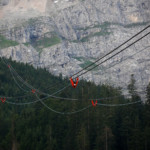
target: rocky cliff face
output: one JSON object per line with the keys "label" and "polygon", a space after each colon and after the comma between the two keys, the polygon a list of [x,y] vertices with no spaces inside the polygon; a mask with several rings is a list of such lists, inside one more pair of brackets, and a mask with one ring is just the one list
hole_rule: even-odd
{"label": "rocky cliff face", "polygon": [[[78,71],[98,58],[102,56],[129,38],[149,24],[150,24],[150,0],[115,0],[117,1],[109,0],[46,0],[42,1],[36,0],[27,1],[15,0],[1,0],[0,3],[0,28],[1,32],[0,43],[0,56],[11,57],[15,60],[29,63],[39,67],[45,68],[56,75],[62,74],[64,77],[69,76]],[[150,80],[150,34],[148,36],[122,53],[81,77],[87,80],[92,81],[98,84],[107,82],[110,84],[117,86],[126,87],[129,82],[131,74],[135,74],[138,90],[141,90]],[[145,33],[149,33],[150,29],[146,29]],[[12,41],[16,42],[14,46]]]}

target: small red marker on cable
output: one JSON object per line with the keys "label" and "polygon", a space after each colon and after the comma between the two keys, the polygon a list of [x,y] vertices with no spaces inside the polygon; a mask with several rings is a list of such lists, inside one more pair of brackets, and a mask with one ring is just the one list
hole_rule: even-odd
{"label": "small red marker on cable", "polygon": [[4,103],[6,100],[6,98],[1,98],[2,103]]}
{"label": "small red marker on cable", "polygon": [[97,99],[95,103],[92,101],[94,100],[91,101],[94,108],[97,104]]}
{"label": "small red marker on cable", "polygon": [[78,76],[76,79],[76,83],[75,84],[72,78],[70,78],[70,80],[71,84],[73,88],[76,88],[79,80]]}
{"label": "small red marker on cable", "polygon": [[36,90],[34,89],[32,89],[32,93],[34,94]]}

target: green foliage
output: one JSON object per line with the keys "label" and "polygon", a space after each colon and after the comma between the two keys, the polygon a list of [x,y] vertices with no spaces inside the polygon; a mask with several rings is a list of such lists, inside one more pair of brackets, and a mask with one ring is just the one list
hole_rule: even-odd
{"label": "green foliage", "polygon": [[147,104],[150,105],[150,83],[149,83],[146,90],[147,92],[147,96],[146,94],[147,100]]}
{"label": "green foliage", "polygon": [[[96,60],[93,58],[92,57],[87,59],[88,58],[82,57],[73,57],[73,58],[78,60],[78,61],[82,62],[82,63],[78,65],[82,68],[84,68],[89,65],[93,63],[93,60]],[[92,66],[87,69],[89,69],[96,66],[96,64],[93,64]],[[98,69],[98,67],[97,67],[93,69],[93,71],[97,71]],[[103,68],[103,67],[102,66],[102,68]]]}
{"label": "green foliage", "polygon": [[27,43],[23,43],[24,45],[28,47],[30,44],[28,41]]}
{"label": "green foliage", "polygon": [[122,25],[126,28],[130,28],[138,26],[144,26],[150,23],[150,22],[136,22],[138,23],[133,23],[125,25]]}
{"label": "green foliage", "polygon": [[[149,150],[150,146],[150,106],[146,104],[136,104],[132,106],[131,105],[120,107],[104,107],[100,106],[92,107],[82,112],[72,115],[60,115],[50,111],[39,102],[31,105],[16,106],[5,103],[4,104],[0,102],[0,150],[7,150],[12,149],[13,142],[15,141],[18,150],[70,150],[98,150],[102,149],[113,150],[143,150],[145,149]],[[47,98],[44,102],[53,109],[64,112],[71,112],[85,107],[92,102],[87,100],[96,98],[120,96],[109,100],[102,100],[98,102],[111,104],[126,103],[132,100],[126,99],[122,96],[120,91],[108,85],[101,85],[97,86],[93,83],[87,82],[83,80],[80,80],[78,86],[74,90],[71,86],[56,96],[65,97],[77,98],[81,101],[69,101],[51,98]],[[9,60],[5,60],[10,64],[11,64],[23,79],[34,87],[48,93],[53,93],[62,88],[69,83],[69,79],[62,79],[62,76],[55,77],[45,70],[39,68],[35,69],[31,66]],[[27,94],[16,85],[9,71],[8,67],[4,65],[0,58],[0,95],[11,96],[15,96]],[[30,93],[29,97],[21,98],[6,99],[6,101],[19,102],[27,102],[37,100],[34,94]],[[16,79],[22,87],[27,90],[31,90],[24,85]],[[39,94],[40,98],[46,97],[43,94]]]}
{"label": "green foliage", "polygon": [[131,100],[134,101],[140,100],[140,97],[138,95],[136,91],[136,86],[135,85],[136,81],[134,77],[134,73],[133,75],[132,73],[130,83],[128,86],[129,93],[131,94],[132,98]]}
{"label": "green foliage", "polygon": [[105,23],[95,25],[94,28],[101,28],[102,30],[106,30],[110,27],[111,23],[106,21],[107,22],[103,22]]}
{"label": "green foliage", "polygon": [[104,32],[100,31],[102,32],[98,32],[94,33],[94,36],[104,36],[112,34],[112,32],[102,31]]}
{"label": "green foliage", "polygon": [[[78,65],[82,68],[84,68],[88,66],[93,63],[93,62],[89,60],[85,60],[84,63]],[[94,64],[90,67],[86,69],[89,69],[96,66],[96,64]],[[97,69],[97,67],[92,70],[94,71],[98,70]]]}
{"label": "green foliage", "polygon": [[106,28],[111,26],[112,25],[123,26],[125,28],[130,28],[135,27],[148,25],[150,22],[148,21],[146,22],[139,22],[127,24],[125,24],[114,22],[105,22],[101,25],[97,25],[94,27]]}
{"label": "green foliage", "polygon": [[104,22],[104,23],[96,25],[93,27],[80,28],[77,30],[81,30],[85,31],[92,28],[99,28],[102,30],[100,32],[92,33],[87,36],[86,36],[79,40],[77,40],[71,41],[76,43],[81,42],[86,42],[91,38],[97,36],[106,36],[111,34],[113,33],[108,31],[110,28],[111,23],[107,22]]}
{"label": "green foliage", "polygon": [[135,95],[135,91],[136,93],[135,89],[136,91],[135,82],[136,82],[134,76],[134,74],[131,75],[130,84],[128,86],[129,93],[132,95]]}
{"label": "green foliage", "polygon": [[26,46],[32,45],[38,52],[41,52],[43,48],[51,47],[51,46],[61,43],[61,42],[60,38],[55,34],[57,33],[52,32],[48,32],[46,33],[41,37],[39,38],[41,39],[32,38],[34,39],[31,38],[30,42],[24,43],[22,43]]}
{"label": "green foliage", "polygon": [[87,36],[84,37],[79,40],[77,40],[71,41],[75,43],[82,42],[88,42],[89,39],[96,36],[108,36],[114,32],[110,31],[112,32],[108,31],[111,29],[111,25],[122,26],[125,28],[129,28],[141,26],[144,26],[150,23],[148,22],[140,22],[128,24],[124,24],[115,22],[106,22],[108,21],[104,22],[101,24],[94,25],[93,27],[88,26],[90,27],[80,28],[76,29],[78,30],[87,31],[88,29],[95,28],[100,28],[101,30],[100,32],[92,33]]}
{"label": "green foliage", "polygon": [[80,61],[84,60],[84,57],[73,57],[73,58],[78,60],[79,61]]}
{"label": "green foliage", "polygon": [[0,49],[6,48],[11,46],[15,46],[19,44],[15,41],[9,40],[4,37],[5,36],[0,35]]}
{"label": "green foliage", "polygon": [[42,37],[42,38],[31,43],[31,44],[34,48],[40,52],[43,48],[46,48],[60,43],[61,42],[58,36],[54,35],[50,38],[46,37]]}
{"label": "green foliage", "polygon": [[[87,59],[86,57],[71,57],[78,60],[79,61],[86,61]],[[92,60],[97,60],[95,58],[91,57],[89,58],[88,59]]]}

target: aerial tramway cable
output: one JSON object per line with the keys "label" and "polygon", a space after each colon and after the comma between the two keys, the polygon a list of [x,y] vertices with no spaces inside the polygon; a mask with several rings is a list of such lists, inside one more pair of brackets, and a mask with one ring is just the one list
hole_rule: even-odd
{"label": "aerial tramway cable", "polygon": [[36,93],[36,96],[41,103],[48,109],[58,114],[65,115],[69,115],[78,113],[83,111],[91,107],[93,106],[91,104],[83,108],[76,111],[68,112],[63,112],[57,111],[48,106],[42,101],[41,100],[37,95]]}
{"label": "aerial tramway cable", "polygon": [[123,106],[130,105],[138,103],[141,103],[141,100],[139,101],[132,102],[120,104],[107,104],[97,103],[97,105],[101,106],[114,107]]}
{"label": "aerial tramway cable", "polygon": [[[33,101],[27,102],[16,102],[18,103],[14,102],[7,100],[6,103],[14,105],[28,105],[39,102],[40,100],[43,101],[47,99],[49,97],[43,97],[45,98],[41,98],[39,99],[41,100],[37,99]],[[128,95],[122,95],[109,97],[105,97],[97,98],[93,99],[93,98],[85,100],[85,101],[98,100],[96,101],[110,100],[116,98],[122,97],[131,96],[131,94],[126,94]],[[78,99],[68,99],[70,98],[64,100],[73,101],[81,101]],[[137,94],[145,93],[147,91],[140,91],[142,92],[137,92]],[[3,98],[5,98],[4,96]]]}
{"label": "aerial tramway cable", "polygon": [[[122,46],[124,45],[131,40],[137,36],[150,27],[150,25],[148,25],[148,26],[144,28],[144,29],[137,33],[126,41],[124,42],[120,45],[108,53],[98,59],[89,65],[79,71],[71,76],[70,78],[74,77],[75,76],[81,72],[85,70],[91,66],[96,65],[94,64],[100,61],[100,60],[104,58],[118,49]],[[90,69],[88,70],[93,70],[91,69]],[[93,69],[95,68],[94,66]],[[79,77],[78,75],[77,77]]]}
{"label": "aerial tramway cable", "polygon": [[108,72],[105,71],[119,64],[124,63],[122,62],[129,60],[127,59],[131,58],[139,53],[144,51],[148,49],[149,47],[150,49],[150,45],[143,48],[143,49],[137,52],[136,52],[132,55],[125,58],[120,62],[114,63],[116,64],[110,65],[108,66],[103,73],[100,74],[98,73],[102,71],[100,71],[95,73],[94,75],[98,75],[96,74],[100,75],[104,75],[103,74]]}
{"label": "aerial tramway cable", "polygon": [[79,77],[83,75],[97,67],[110,59],[124,51],[128,48],[142,39],[150,34],[150,32],[149,32],[143,36],[129,45],[120,51],[115,54],[111,56],[105,60],[98,64],[86,71],[82,73],[75,77]]}
{"label": "aerial tramway cable", "polygon": [[[42,101],[41,100],[37,95],[36,93],[36,97],[38,98],[38,102],[39,100],[46,108],[55,113],[63,115],[69,115],[78,113],[83,111],[91,107],[93,106],[91,105],[89,105],[81,109],[75,111],[69,112],[63,112],[57,111],[48,106]],[[132,105],[133,104],[140,103],[143,101],[139,100],[141,101],[130,102],[121,104],[107,104],[97,103],[97,101],[94,105],[94,106],[98,105],[99,106],[114,107],[123,106]],[[8,103],[7,100],[6,102]]]}

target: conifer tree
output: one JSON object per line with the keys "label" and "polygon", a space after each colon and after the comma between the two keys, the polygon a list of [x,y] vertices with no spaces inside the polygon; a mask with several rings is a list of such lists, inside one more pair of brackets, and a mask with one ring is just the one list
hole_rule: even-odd
{"label": "conifer tree", "polygon": [[146,90],[147,94],[146,96],[147,100],[146,102],[149,106],[150,104],[150,83],[149,83]]}
{"label": "conifer tree", "polygon": [[132,74],[131,77],[130,82],[128,86],[129,93],[131,94],[131,101],[135,101],[140,100],[140,98],[137,93],[136,90],[136,86],[135,85],[136,81],[134,77],[134,74]]}

